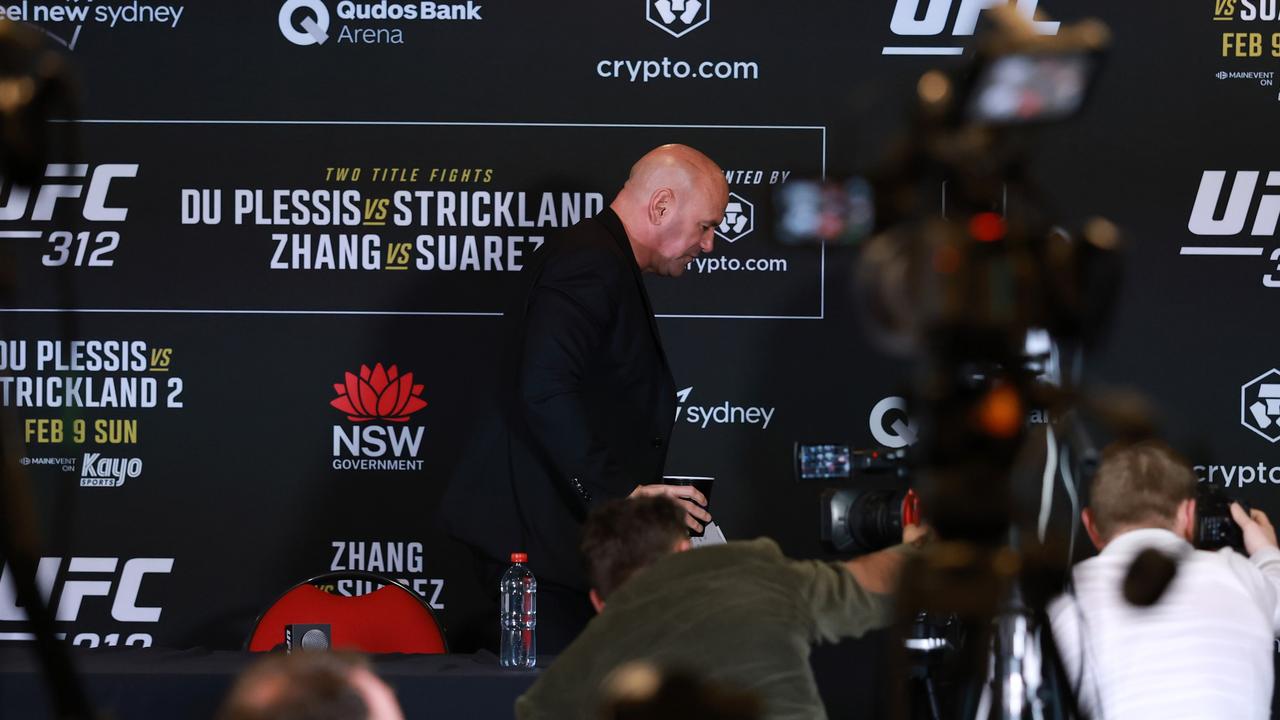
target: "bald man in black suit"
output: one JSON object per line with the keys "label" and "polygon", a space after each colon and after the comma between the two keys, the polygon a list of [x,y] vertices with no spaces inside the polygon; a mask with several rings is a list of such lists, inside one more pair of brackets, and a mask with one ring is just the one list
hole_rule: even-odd
{"label": "bald man in black suit", "polygon": [[578,549],[582,524],[589,509],[606,500],[635,495],[669,495],[686,510],[688,527],[698,531],[710,518],[705,497],[692,487],[661,484],[674,419],[675,389],[641,272],[678,277],[697,254],[710,251],[727,203],[728,188],[723,171],[702,153],[683,145],[665,145],[649,152],[632,167],[628,180],[608,209],[549,240],[522,271],[521,289],[506,314],[508,346],[498,384],[497,406],[477,433],[453,477],[442,507],[441,522],[449,533],[474,549],[486,593],[494,591],[511,552],[524,551],[539,583],[538,651],[555,654],[568,644],[592,616],[587,582]]}

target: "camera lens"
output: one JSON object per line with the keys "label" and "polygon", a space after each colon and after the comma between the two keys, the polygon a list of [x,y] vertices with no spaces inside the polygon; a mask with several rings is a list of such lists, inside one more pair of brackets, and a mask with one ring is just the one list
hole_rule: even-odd
{"label": "camera lens", "polygon": [[904,519],[904,509],[907,505],[908,489],[894,490],[870,490],[860,493],[850,506],[848,514],[848,525],[853,541],[853,551],[858,552],[869,552],[889,547],[901,542]]}

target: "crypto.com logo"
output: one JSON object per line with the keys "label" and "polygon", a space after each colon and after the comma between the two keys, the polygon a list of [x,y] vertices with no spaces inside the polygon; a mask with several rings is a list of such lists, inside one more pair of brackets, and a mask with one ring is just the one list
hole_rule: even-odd
{"label": "crypto.com logo", "polygon": [[[322,44],[328,39],[328,30],[330,26],[330,16],[328,8],[319,0],[286,0],[281,7],[278,19],[280,30],[285,38],[296,45],[303,46]],[[300,10],[308,11],[296,25],[293,18]]]}
{"label": "crypto.com logo", "polygon": [[710,20],[710,0],[646,0],[646,18],[651,23],[677,38],[681,37]]}
{"label": "crypto.com logo", "polygon": [[[896,449],[906,447],[915,443],[918,437],[918,429],[915,423],[907,414],[907,406],[905,398],[892,396],[883,399],[874,406],[870,415],[870,431],[876,442],[883,447]],[[891,414],[894,416],[891,422],[888,421]]]}
{"label": "crypto.com logo", "polygon": [[1248,382],[1241,389],[1241,422],[1244,426],[1273,443],[1280,441],[1280,370],[1272,369]]}
{"label": "crypto.com logo", "polygon": [[729,243],[733,243],[751,233],[754,226],[754,208],[753,204],[735,193],[730,193],[728,202],[722,222],[717,228],[716,235]]}
{"label": "crypto.com logo", "polygon": [[344,382],[332,385],[339,396],[330,401],[331,406],[347,415],[348,419],[354,422],[364,422],[377,419],[394,422],[406,422],[412,414],[427,406],[427,402],[420,398],[425,386],[413,384],[413,372],[401,375],[396,364],[387,369],[380,362],[371,369],[366,365],[361,365],[359,377],[349,371],[345,373]]}

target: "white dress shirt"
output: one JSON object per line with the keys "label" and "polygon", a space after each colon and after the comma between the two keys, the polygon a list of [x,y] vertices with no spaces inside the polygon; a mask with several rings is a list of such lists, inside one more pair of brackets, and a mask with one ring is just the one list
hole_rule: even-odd
{"label": "white dress shirt", "polygon": [[[1229,549],[1213,552],[1194,550],[1186,541],[1166,529],[1138,529],[1115,537],[1098,556],[1083,561],[1074,568],[1075,593],[1058,598],[1049,607],[1050,620],[1069,678],[1077,685],[1080,704],[1099,720],[1159,719],[1269,719],[1274,678],[1274,638],[1280,630],[1280,550],[1268,547],[1247,558]],[[1177,573],[1159,602],[1148,608],[1131,606],[1122,595],[1122,584],[1134,556],[1150,546],[1179,558]]]}

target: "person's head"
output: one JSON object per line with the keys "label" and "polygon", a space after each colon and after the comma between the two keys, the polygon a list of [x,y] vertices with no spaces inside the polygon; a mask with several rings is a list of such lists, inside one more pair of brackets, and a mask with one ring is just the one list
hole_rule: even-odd
{"label": "person's head", "polygon": [[666,496],[650,496],[609,501],[592,510],[586,521],[581,549],[585,558],[588,577],[591,584],[590,598],[598,613],[602,610],[608,597],[634,574],[664,556],[687,549],[691,546],[684,520],[684,511]]}
{"label": "person's head", "polygon": [[1187,463],[1166,445],[1157,441],[1145,441],[1140,443],[1111,445],[1104,451],[1100,465],[1091,484],[1089,507],[1082,512],[1082,520],[1094,545],[1100,549],[1118,535],[1131,530],[1143,528],[1168,529],[1190,541],[1194,529],[1196,476]]}
{"label": "person's head", "polygon": [[599,716],[600,720],[757,720],[763,716],[764,704],[757,693],[737,687],[723,681],[713,681],[687,671],[663,669],[647,661],[632,661],[617,668],[603,681],[601,691],[603,698]]}
{"label": "person's head", "polygon": [[287,655],[272,654],[253,664],[238,678],[218,715],[218,720],[403,720],[403,715],[392,690],[376,676],[362,656],[341,652],[303,651]]}
{"label": "person's head", "polygon": [[641,270],[668,276],[680,276],[690,261],[700,253],[712,251],[715,229],[721,223],[728,200],[728,186],[723,171],[706,155],[685,145],[671,144],[655,148],[634,164],[627,181],[610,206],[622,220]]}

